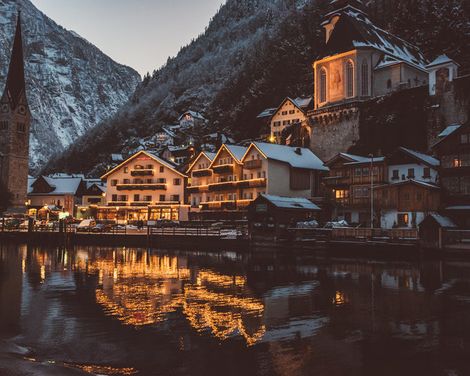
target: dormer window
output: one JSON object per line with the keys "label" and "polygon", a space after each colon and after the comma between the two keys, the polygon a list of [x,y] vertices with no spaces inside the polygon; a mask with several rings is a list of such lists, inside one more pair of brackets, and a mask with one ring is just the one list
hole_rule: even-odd
{"label": "dormer window", "polygon": [[320,71],[320,103],[322,103],[326,102],[327,92],[327,72],[325,68],[321,68]]}

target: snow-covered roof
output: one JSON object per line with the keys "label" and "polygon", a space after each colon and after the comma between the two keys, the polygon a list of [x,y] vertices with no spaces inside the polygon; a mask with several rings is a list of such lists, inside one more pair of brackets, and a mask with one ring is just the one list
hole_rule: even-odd
{"label": "snow-covered roof", "polygon": [[435,67],[437,66],[446,64],[451,63],[458,65],[455,61],[448,57],[448,56],[444,54],[439,56],[429,64],[428,63],[427,68]]}
{"label": "snow-covered roof", "polygon": [[384,55],[379,61],[375,67],[376,70],[390,66],[402,63],[404,62],[393,57],[388,55]]}
{"label": "snow-covered roof", "polygon": [[[69,175],[63,174],[56,174],[48,176],[41,176],[47,183],[51,188],[55,188],[51,192],[37,193],[39,195],[61,195],[68,194],[75,195],[82,181],[82,177],[74,177]],[[33,186],[37,179],[31,183]],[[30,194],[36,194],[31,192],[30,192]]]}
{"label": "snow-covered roof", "polygon": [[173,138],[177,136],[176,135],[174,131],[168,128],[164,127],[162,127],[160,132],[158,133],[164,133]]}
{"label": "snow-covered roof", "polygon": [[[309,149],[269,143],[259,142],[253,142],[250,148],[253,146],[257,148],[266,158],[283,162],[288,163],[291,167],[296,168],[327,171],[330,170],[324,164],[324,162],[319,158]],[[248,150],[246,151],[245,156],[248,154]]]}
{"label": "snow-covered roof", "polygon": [[404,185],[411,184],[419,185],[420,186],[431,189],[440,189],[440,187],[434,184],[425,181],[413,179],[408,179],[402,181],[394,182],[382,185],[377,187],[376,189],[379,189],[389,187]]}
{"label": "snow-covered roof", "polygon": [[434,212],[430,212],[432,213],[429,213],[429,216],[433,218],[441,227],[446,228],[455,228],[457,227],[455,223],[449,218],[440,214]]}
{"label": "snow-covered roof", "polygon": [[111,158],[113,162],[122,162],[124,159],[122,154],[111,154]]}
{"label": "snow-covered roof", "polygon": [[225,146],[235,158],[239,161],[241,161],[248,147],[236,145],[224,144]]}
{"label": "snow-covered roof", "polygon": [[297,197],[285,197],[265,194],[261,194],[262,198],[263,197],[276,207],[280,208],[291,209],[295,209],[312,210],[317,211],[321,210],[317,205],[305,198]]}
{"label": "snow-covered roof", "polygon": [[[358,159],[357,160],[345,163],[344,165],[353,165],[367,163],[379,163],[384,162],[385,158],[386,157],[380,156],[378,156],[370,158],[371,157],[354,156],[354,159]],[[350,153],[349,156],[351,156]]]}
{"label": "snow-covered roof", "polygon": [[421,153],[404,147],[401,147],[398,149],[404,152],[414,158],[431,167],[437,167],[440,165],[440,161],[437,159],[433,157],[426,154]]}
{"label": "snow-covered roof", "polygon": [[309,106],[313,99],[313,97],[308,97],[304,98],[302,97],[298,97],[294,99],[293,98],[293,102],[299,107],[303,109],[307,108]]}
{"label": "snow-covered roof", "polygon": [[213,152],[203,151],[203,152],[207,157],[210,161],[213,161],[216,155],[217,154]]}
{"label": "snow-covered roof", "polygon": [[453,205],[455,206],[451,206],[444,208],[447,210],[470,210],[470,205]]}
{"label": "snow-covered roof", "polygon": [[187,110],[189,111],[186,111],[182,114],[179,116],[178,121],[182,121],[181,120],[186,114],[190,114],[193,118],[201,120],[205,120],[204,116],[200,113],[196,111],[191,110]]}
{"label": "snow-covered roof", "polygon": [[451,134],[459,128],[462,126],[459,124],[448,125],[441,133],[440,132],[438,136],[439,138],[443,137],[446,137]]}
{"label": "snow-covered roof", "polygon": [[106,178],[112,173],[120,168],[124,165],[132,160],[141,154],[144,154],[150,157],[162,165],[170,169],[178,174],[183,176],[185,177],[187,176],[177,170],[175,165],[174,165],[162,158],[153,153],[148,151],[140,150],[123,162],[113,168],[106,173],[102,176],[101,175],[101,179],[105,179]]}
{"label": "snow-covered roof", "polygon": [[420,50],[415,46],[394,35],[391,34],[372,23],[365,13],[351,6],[347,6],[329,14],[330,18],[336,15],[340,17],[325,47],[323,52],[319,57],[320,59],[325,57],[330,56],[360,48],[372,48],[392,57],[407,63],[412,66],[425,71],[428,62]]}
{"label": "snow-covered roof", "polygon": [[274,115],[277,109],[278,108],[267,108],[257,115],[257,119],[258,118],[270,117]]}

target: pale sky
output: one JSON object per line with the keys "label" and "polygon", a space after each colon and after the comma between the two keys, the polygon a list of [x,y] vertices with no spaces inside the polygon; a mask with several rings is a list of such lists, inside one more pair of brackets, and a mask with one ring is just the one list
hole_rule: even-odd
{"label": "pale sky", "polygon": [[118,62],[130,66],[135,69],[142,75],[162,66],[169,56],[175,56],[181,47],[187,44],[203,32],[209,21],[215,14],[224,0],[32,0],[35,6],[57,23],[67,29],[74,31],[95,45],[109,56]]}

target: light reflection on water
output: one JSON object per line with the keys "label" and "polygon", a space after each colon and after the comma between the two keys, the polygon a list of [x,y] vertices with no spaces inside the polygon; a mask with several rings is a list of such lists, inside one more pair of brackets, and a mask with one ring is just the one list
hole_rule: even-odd
{"label": "light reflection on water", "polygon": [[[136,373],[145,375],[188,374],[202,375],[223,373],[228,366],[237,371],[228,374],[293,375],[418,374],[441,375],[452,374],[461,375],[470,370],[466,360],[470,352],[470,264],[436,262],[415,264],[316,259],[312,257],[168,252],[131,249],[103,248],[52,249],[0,246],[0,338],[15,336],[18,342],[33,349],[38,358],[60,362],[91,373],[114,374]],[[420,359],[433,355],[434,364]],[[215,357],[209,364],[198,357]]]}

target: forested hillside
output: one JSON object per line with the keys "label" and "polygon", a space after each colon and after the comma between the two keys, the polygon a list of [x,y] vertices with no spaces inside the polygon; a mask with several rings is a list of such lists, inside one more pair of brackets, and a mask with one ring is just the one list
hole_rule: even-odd
{"label": "forested hillside", "polygon": [[[263,108],[277,105],[284,96],[311,95],[313,88],[311,64],[323,43],[324,37],[320,24],[330,2],[326,0],[228,0],[214,17],[204,33],[181,50],[175,58],[169,59],[166,65],[146,77],[135,93],[131,101],[124,106],[118,114],[86,134],[68,150],[50,162],[47,169],[57,171],[88,172],[99,162],[106,160],[111,152],[118,152],[132,139],[148,136],[159,130],[162,125],[175,121],[177,114],[189,108],[204,112],[214,129],[224,130],[239,139],[256,136],[259,132],[255,120],[256,116]],[[445,52],[460,63],[462,73],[468,72],[470,64],[470,2],[463,0],[377,0],[368,2],[369,13],[376,23],[420,47],[430,60]]]}

